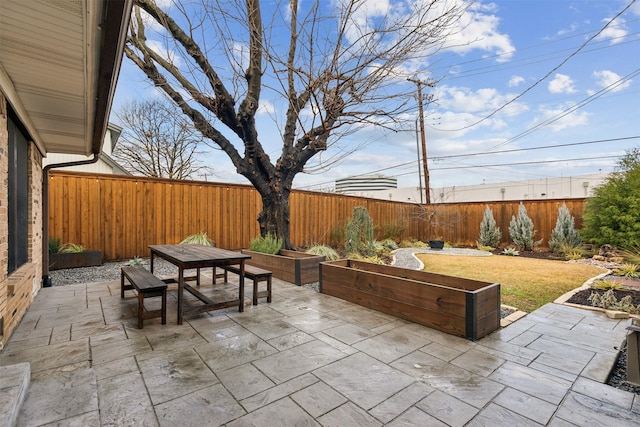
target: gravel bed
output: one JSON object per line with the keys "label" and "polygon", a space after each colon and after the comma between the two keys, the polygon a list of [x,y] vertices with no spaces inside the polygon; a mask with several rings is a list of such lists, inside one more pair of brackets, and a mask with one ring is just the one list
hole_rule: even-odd
{"label": "gravel bed", "polygon": [[[121,267],[127,265],[128,261],[123,262],[113,262],[105,263],[100,266],[76,268],[50,271],[50,278],[52,282],[52,286],[61,286],[73,284],[103,282],[120,280],[120,271]],[[154,262],[154,273],[160,277],[171,276],[177,276],[179,270],[175,266],[161,259],[156,259]],[[145,268],[149,269],[149,262],[146,260]]]}

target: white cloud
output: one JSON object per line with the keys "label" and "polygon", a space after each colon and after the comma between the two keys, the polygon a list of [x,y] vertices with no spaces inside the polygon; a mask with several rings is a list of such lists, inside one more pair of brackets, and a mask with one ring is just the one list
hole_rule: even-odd
{"label": "white cloud", "polygon": [[182,63],[181,58],[177,55],[174,50],[168,49],[166,45],[165,45],[160,42],[153,40],[147,40],[146,44],[155,52],[161,56],[172,64],[178,68],[180,67]]}
{"label": "white cloud", "polygon": [[558,37],[559,36],[562,36],[567,34],[575,32],[579,27],[580,26],[576,23],[572,23],[569,28],[562,29],[557,32]]}
{"label": "white cloud", "polygon": [[516,87],[525,81],[526,80],[522,77],[513,75],[515,76],[512,76],[508,83],[508,86],[511,87]]}
{"label": "white cloud", "polygon": [[[496,88],[482,88],[475,91],[465,87],[457,87],[441,86],[436,88],[435,96],[439,104],[442,108],[448,109],[459,112],[488,112],[502,107],[514,98],[515,94],[501,94]],[[528,109],[525,103],[514,102],[504,109],[503,112],[511,116],[519,114]]]}
{"label": "white cloud", "polygon": [[272,102],[265,100],[260,100],[259,106],[257,112],[257,114],[275,114],[276,110],[275,106]]}
{"label": "white cloud", "polygon": [[[604,41],[609,40],[611,45],[621,43],[628,34],[626,27],[626,23],[622,18],[618,18],[615,22],[613,22],[604,30],[596,38],[596,40],[602,40]],[[606,23],[610,21],[610,18],[605,18],[600,22]]]}
{"label": "white cloud", "polygon": [[534,120],[531,125],[531,127],[550,121],[550,123],[544,127],[556,132],[564,129],[581,126],[588,125],[590,114],[587,112],[577,110],[569,114],[563,116],[566,110],[572,106],[571,102],[551,108],[544,106],[540,107],[540,113]]}
{"label": "white cloud", "polygon": [[[621,78],[618,74],[612,71],[606,70],[602,70],[600,71],[593,71],[593,77],[597,80],[597,84],[602,87],[606,88],[617,83]],[[617,92],[623,90],[627,88],[632,84],[632,80],[628,80],[624,82],[619,84],[610,91]]]}
{"label": "white cloud", "polygon": [[498,29],[500,20],[497,16],[488,13],[497,11],[495,4],[491,4],[468,8],[461,18],[458,23],[459,28],[452,36],[447,39],[447,45],[449,49],[458,53],[463,54],[475,49],[479,49],[491,52],[495,52],[498,55],[497,62],[505,62],[509,60],[516,50],[512,43],[508,34],[500,33]]}
{"label": "white cloud", "polygon": [[575,93],[576,91],[573,85],[574,83],[570,76],[559,73],[555,75],[554,79],[549,82],[548,87],[549,92],[556,94],[566,94]]}

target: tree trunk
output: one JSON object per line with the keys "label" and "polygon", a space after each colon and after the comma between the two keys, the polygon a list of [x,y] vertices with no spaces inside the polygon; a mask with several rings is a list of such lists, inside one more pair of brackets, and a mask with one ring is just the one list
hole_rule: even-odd
{"label": "tree trunk", "polygon": [[289,193],[283,194],[275,188],[267,194],[261,194],[262,200],[263,208],[258,217],[261,236],[269,234],[274,235],[282,239],[283,242],[282,249],[293,249],[290,239],[290,234],[289,225],[290,221],[289,208]]}

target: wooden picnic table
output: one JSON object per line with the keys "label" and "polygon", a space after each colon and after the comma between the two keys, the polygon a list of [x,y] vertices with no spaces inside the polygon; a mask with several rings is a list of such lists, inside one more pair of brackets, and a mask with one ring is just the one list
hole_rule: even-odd
{"label": "wooden picnic table", "polygon": [[[203,245],[179,245],[148,245],[151,252],[150,271],[153,272],[155,256],[161,258],[177,266],[179,270],[178,279],[173,281],[178,282],[178,305],[177,324],[182,324],[183,316],[188,314],[205,312],[237,305],[240,312],[244,312],[244,262],[251,257],[241,253]],[[241,272],[239,276],[239,288],[238,299],[223,301],[214,301],[195,288],[186,283],[184,270],[212,267],[220,267],[228,265],[238,265]],[[184,290],[188,291],[201,301],[203,305],[184,307]],[[196,277],[198,287],[200,284],[199,273]]]}

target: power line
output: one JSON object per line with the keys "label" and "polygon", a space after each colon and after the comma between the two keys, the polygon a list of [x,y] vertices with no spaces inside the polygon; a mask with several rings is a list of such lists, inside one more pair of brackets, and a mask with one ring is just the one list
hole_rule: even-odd
{"label": "power line", "polygon": [[592,160],[615,159],[620,158],[620,156],[599,156],[595,157],[588,157],[567,159],[551,160],[546,160],[523,162],[518,162],[510,163],[474,165],[456,166],[436,168],[433,168],[433,170],[445,170],[462,169],[479,168],[494,167],[511,166],[528,165],[535,164],[558,163],[573,161]]}
{"label": "power line", "polygon": [[434,157],[430,158],[435,161],[438,160],[442,160],[451,158],[470,157],[485,155],[508,153],[516,152],[531,151],[543,149],[559,148],[561,147],[576,146],[593,144],[607,142],[611,142],[635,139],[640,138],[640,135],[635,136],[616,138],[571,143],[552,145],[541,146],[526,148],[502,150],[487,152],[482,152],[465,154],[451,155]]}

